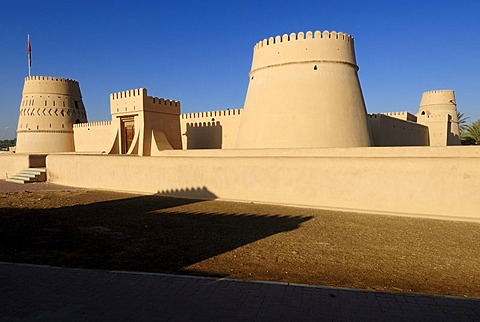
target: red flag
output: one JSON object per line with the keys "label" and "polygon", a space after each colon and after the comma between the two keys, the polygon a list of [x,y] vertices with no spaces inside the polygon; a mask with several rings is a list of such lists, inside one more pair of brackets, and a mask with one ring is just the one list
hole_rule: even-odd
{"label": "red flag", "polygon": [[28,33],[27,35],[27,52],[29,64],[30,68],[31,66],[32,61],[31,56],[31,50],[30,37]]}

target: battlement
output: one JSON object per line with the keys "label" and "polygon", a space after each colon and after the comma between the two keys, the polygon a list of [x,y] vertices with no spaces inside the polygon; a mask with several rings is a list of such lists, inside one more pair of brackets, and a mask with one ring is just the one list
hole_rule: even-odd
{"label": "battlement", "polygon": [[140,89],[135,89],[112,93],[110,95],[111,100],[115,100],[138,96],[145,97],[147,96],[147,89],[143,88],[138,88]]}
{"label": "battlement", "polygon": [[202,122],[188,123],[186,124],[187,128],[205,128],[210,127],[221,126],[219,121],[210,121],[208,122]]}
{"label": "battlement", "polygon": [[180,107],[180,103],[179,101],[162,98],[154,97],[147,96],[147,99],[154,105],[176,107]]}
{"label": "battlement", "polygon": [[73,79],[65,78],[61,78],[49,76],[27,76],[29,77],[25,77],[25,82],[34,81],[49,81],[60,82],[73,83],[78,84],[78,81]]}
{"label": "battlement", "polygon": [[270,37],[258,42],[254,47],[255,51],[269,45],[276,45],[292,41],[314,39],[325,39],[338,40],[345,41],[353,43],[354,39],[351,35],[341,32],[332,31],[330,32],[326,30],[322,32],[322,31],[317,30],[314,32],[310,31],[304,32],[285,34],[282,36],[278,35],[275,37]]}
{"label": "battlement", "polygon": [[250,77],[255,71],[269,67],[277,67],[296,64],[306,64],[312,68],[325,63],[346,64],[358,71],[354,50],[354,41],[352,36],[342,32],[317,31],[313,32],[312,31],[279,35],[262,40],[255,45],[251,73]]}
{"label": "battlement", "polygon": [[76,97],[81,98],[80,88],[79,83],[77,80],[65,78],[61,78],[49,76],[28,76],[30,77],[25,77],[23,93],[24,96],[29,95],[44,95],[63,95]]}
{"label": "battlement", "polygon": [[112,101],[131,98],[139,97],[145,99],[144,103],[157,105],[162,106],[166,106],[179,107],[180,103],[179,101],[162,98],[154,97],[147,95],[147,88],[140,88],[138,89],[134,89],[110,94],[111,99]]}
{"label": "battlement", "polygon": [[[180,115],[180,101],[172,100],[163,98],[148,96],[146,88],[139,88],[110,94],[111,112],[112,114],[125,113],[129,113],[137,111],[141,111],[156,112]],[[164,109],[158,109],[160,108],[166,108]]]}
{"label": "battlement", "polygon": [[389,116],[405,116],[410,113],[404,111],[400,111],[402,112],[387,112],[381,113],[381,114]]}
{"label": "battlement", "polygon": [[456,110],[455,94],[453,90],[449,90],[445,89],[446,90],[435,90],[424,92],[422,95],[421,101],[419,106],[419,110],[430,109],[437,109]]}
{"label": "battlement", "polygon": [[417,121],[417,117],[414,115],[406,111],[402,111],[398,112],[390,112],[380,113],[383,115],[407,121],[415,122]]}
{"label": "battlement", "polygon": [[194,119],[208,117],[208,118],[213,117],[221,116],[240,115],[243,110],[244,109],[226,109],[228,110],[211,111],[205,112],[191,113],[181,114],[181,119]]}
{"label": "battlement", "polygon": [[95,122],[91,122],[85,123],[73,124],[73,128],[91,127],[104,126],[109,126],[111,125],[111,121],[99,121]]}
{"label": "battlement", "polygon": [[451,93],[454,91],[449,89],[445,89],[443,90],[433,90],[424,92],[423,94],[428,94],[426,95],[430,94],[445,93]]}

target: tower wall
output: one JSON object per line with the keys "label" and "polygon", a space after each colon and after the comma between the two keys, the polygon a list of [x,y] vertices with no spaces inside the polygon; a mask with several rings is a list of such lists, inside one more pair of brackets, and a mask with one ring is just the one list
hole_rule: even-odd
{"label": "tower wall", "polygon": [[255,45],[248,89],[236,144],[236,148],[286,148],[309,147],[344,147],[367,146],[371,144],[365,105],[358,77],[353,38],[345,33],[315,31],[274,37],[263,40]]}
{"label": "tower wall", "polygon": [[78,123],[83,123],[87,121],[87,117],[78,82],[70,79],[39,76],[25,77],[22,99],[20,106],[19,117],[17,132],[17,142],[16,153],[42,153],[71,152],[75,151],[73,132],[73,124]]}
{"label": "tower wall", "polygon": [[452,90],[432,90],[434,91],[423,92],[417,116],[418,122],[429,127],[430,145],[434,146],[457,145],[461,145],[457,113],[457,108],[454,91]]}

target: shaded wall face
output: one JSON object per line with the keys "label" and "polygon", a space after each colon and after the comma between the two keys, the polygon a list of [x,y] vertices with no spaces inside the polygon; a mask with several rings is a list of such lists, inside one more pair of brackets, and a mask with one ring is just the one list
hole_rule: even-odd
{"label": "shaded wall face", "polygon": [[251,76],[245,103],[245,109],[239,131],[236,148],[283,148],[306,147],[345,147],[370,146],[370,138],[366,116],[366,110],[359,82],[355,68],[346,64],[324,63],[311,63],[290,64],[257,70]]}
{"label": "shaded wall face", "polygon": [[[144,147],[144,155],[152,155],[145,149],[150,149],[152,141],[156,139],[152,136],[152,132],[162,132],[169,145],[168,149],[182,149],[181,133],[180,122],[179,114],[162,113],[160,109],[160,112],[152,113],[154,112],[145,112],[145,122],[144,126],[145,130]],[[161,142],[155,142],[159,149],[163,149]]]}
{"label": "shaded wall face", "polygon": [[207,122],[196,124],[188,124],[186,125],[187,149],[222,149],[222,127],[219,121],[215,122]]}
{"label": "shaded wall face", "polygon": [[369,122],[374,146],[429,146],[429,128],[423,125],[380,114],[373,114],[369,116]]}
{"label": "shaded wall face", "polygon": [[238,131],[243,113],[243,109],[230,109],[226,110],[185,114],[182,114],[180,118],[182,131],[182,139],[183,149],[231,149],[235,147]]}

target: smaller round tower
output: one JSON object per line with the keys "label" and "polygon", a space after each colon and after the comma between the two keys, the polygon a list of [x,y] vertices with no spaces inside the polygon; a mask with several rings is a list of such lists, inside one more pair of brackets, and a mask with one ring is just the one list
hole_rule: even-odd
{"label": "smaller round tower", "polygon": [[455,94],[453,90],[435,90],[431,91],[423,92],[417,115],[417,122],[429,126],[430,138],[430,145],[456,145],[460,144],[460,137],[457,112],[457,107],[455,98]]}
{"label": "smaller round tower", "polygon": [[73,124],[87,122],[87,117],[80,90],[78,81],[69,79],[40,76],[31,76],[25,78],[17,130],[17,142],[16,153],[40,153],[75,152],[73,133]]}

